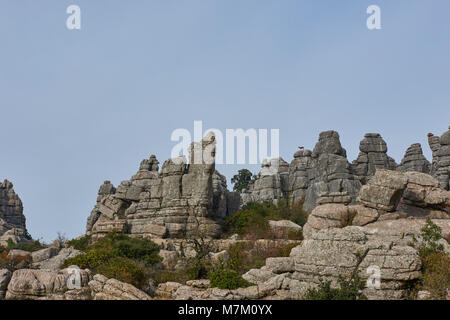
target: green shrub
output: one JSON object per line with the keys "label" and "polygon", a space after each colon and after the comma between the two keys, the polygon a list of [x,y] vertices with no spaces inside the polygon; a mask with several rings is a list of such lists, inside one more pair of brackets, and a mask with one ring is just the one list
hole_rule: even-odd
{"label": "green shrub", "polygon": [[250,242],[238,242],[231,245],[228,249],[229,258],[226,264],[227,268],[235,271],[239,274],[243,274],[251,269],[259,268],[265,265],[266,259],[270,257],[288,257],[292,249],[301,243],[293,243],[280,245],[275,242],[268,243],[267,245],[257,244]]}
{"label": "green shrub", "polygon": [[331,288],[331,281],[326,281],[321,283],[318,288],[308,290],[304,297],[305,300],[365,300],[368,298],[361,292],[365,286],[365,282],[358,277],[347,279],[341,276],[338,279],[338,288]]}
{"label": "green shrub", "polygon": [[[231,216],[226,220],[225,227],[228,234],[236,233],[240,235],[248,235],[254,238],[277,238],[277,235],[270,230],[268,220],[290,220],[300,225],[305,225],[307,218],[307,213],[303,211],[301,204],[290,204],[288,200],[280,200],[276,205],[270,202],[258,203],[250,203],[246,205],[239,211]],[[301,233],[299,234],[283,235],[287,238],[300,240],[302,237]]]}
{"label": "green shrub", "polygon": [[82,269],[87,269],[96,270],[100,266],[106,264],[114,257],[111,252],[105,249],[90,249],[85,254],[81,254],[75,257],[69,259],[64,262],[64,267],[68,267],[72,265],[76,265]]}
{"label": "green shrub", "polygon": [[425,226],[421,230],[421,235],[422,241],[419,247],[419,253],[422,259],[426,259],[427,256],[435,253],[444,252],[444,248],[442,244],[438,243],[439,240],[442,239],[442,234],[441,236],[442,229],[438,226],[432,222],[431,218],[427,218]]}
{"label": "green shrub", "polygon": [[365,287],[365,281],[360,278],[358,272],[359,267],[369,251],[367,248],[364,252],[356,252],[355,255],[357,262],[350,275],[346,276],[339,275],[337,282],[337,288],[332,288],[331,281],[321,281],[321,282],[318,288],[312,288],[307,291],[304,297],[305,300],[367,300],[367,297],[361,292]]}
{"label": "green shrub", "polygon": [[101,265],[96,268],[97,273],[104,275],[109,278],[113,278],[124,282],[132,284],[138,288],[144,287],[148,278],[149,272],[143,264],[137,263],[131,259],[126,258],[122,257],[113,257],[106,263]]}
{"label": "green shrub", "polygon": [[33,252],[42,249],[47,247],[39,242],[41,241],[37,240],[23,241],[16,244],[10,239],[9,238],[7,242],[8,244],[6,250],[11,250],[15,249],[22,250],[30,252]]}
{"label": "green shrub", "polygon": [[234,185],[232,190],[242,192],[243,189],[247,189],[249,184],[252,180],[253,176],[252,172],[247,169],[242,169],[238,171],[238,174],[233,176],[231,180],[231,181]]}
{"label": "green shrub", "polygon": [[422,240],[418,248],[419,254],[422,261],[422,276],[420,280],[412,290],[414,292],[421,290],[426,290],[430,292],[432,299],[446,299],[448,289],[450,289],[450,257],[444,252],[444,248],[442,244],[438,243],[442,238],[441,232],[442,232],[441,228],[432,222],[432,220],[428,218],[425,225],[421,230],[421,236]]}
{"label": "green shrub", "polygon": [[217,270],[210,272],[209,277],[212,288],[227,289],[231,289],[230,290],[248,286],[253,285],[241,277],[236,271],[222,268],[218,268]]}
{"label": "green shrub", "polygon": [[82,251],[86,251],[91,241],[91,237],[87,235],[85,235],[77,239],[73,239],[69,241],[68,240],[68,245],[73,247],[78,250]]}
{"label": "green shrub", "polygon": [[431,294],[431,298],[434,299],[447,300],[447,290],[450,289],[450,257],[446,253],[440,252],[436,252],[427,255],[423,260],[423,275],[421,281],[421,286],[422,290],[428,290]]}
{"label": "green shrub", "polygon": [[100,273],[108,277],[129,283],[139,287],[143,286],[151,271],[150,267],[163,260],[159,255],[159,246],[147,239],[136,239],[123,234],[111,233],[106,236],[95,243],[89,245],[89,239],[79,239],[74,242],[77,246],[85,248],[86,253],[67,260],[64,262],[64,267],[75,265],[83,269],[90,269],[95,273]]}

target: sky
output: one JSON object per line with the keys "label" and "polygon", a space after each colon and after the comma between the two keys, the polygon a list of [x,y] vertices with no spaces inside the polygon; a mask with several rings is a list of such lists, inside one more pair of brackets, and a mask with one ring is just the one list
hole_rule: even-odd
{"label": "sky", "polygon": [[[0,7],[0,178],[11,180],[23,202],[28,230],[34,238],[50,242],[60,232],[71,238],[84,234],[87,217],[95,204],[98,188],[107,179],[116,185],[135,174],[141,160],[155,153],[161,164],[169,157],[176,142],[170,141],[174,129],[183,128],[193,132],[194,120],[203,121],[203,128],[233,129],[242,128],[280,129],[280,154],[288,163],[299,145],[312,150],[321,131],[337,130],[350,161],[357,158],[359,142],[367,132],[379,132],[388,144],[388,153],[399,163],[408,146],[417,142],[422,144],[426,157],[431,159],[426,136],[428,132],[441,135],[449,127],[450,21],[450,2],[446,0],[398,0],[394,1],[336,0],[138,0],[132,1],[102,0],[1,0]],[[70,30],[66,27],[67,7],[74,4],[81,8],[81,30]],[[378,5],[381,10],[381,30],[369,30],[366,25],[368,5]],[[218,165],[217,169],[230,179],[241,167],[258,172],[259,165]]]}

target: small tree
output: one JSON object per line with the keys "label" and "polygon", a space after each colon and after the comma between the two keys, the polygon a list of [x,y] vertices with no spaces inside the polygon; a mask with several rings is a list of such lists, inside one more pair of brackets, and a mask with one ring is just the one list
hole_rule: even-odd
{"label": "small tree", "polygon": [[421,230],[421,235],[422,241],[419,248],[420,257],[425,258],[429,255],[435,253],[439,253],[444,251],[444,248],[442,244],[438,243],[439,240],[442,239],[442,234],[441,236],[442,229],[438,226],[432,222],[431,218],[427,218],[425,226]]}
{"label": "small tree", "polygon": [[237,191],[241,192],[244,189],[248,188],[248,186],[252,179],[252,173],[248,170],[246,169],[242,169],[238,171],[238,174],[233,176],[231,180],[231,181],[234,185],[232,190]]}
{"label": "small tree", "polygon": [[357,262],[351,274],[347,277],[340,275],[337,280],[338,288],[331,288],[331,281],[321,281],[319,287],[314,289],[309,289],[306,293],[304,297],[305,300],[367,300],[367,298],[362,292],[365,287],[365,282],[359,277],[358,270],[359,266],[367,255],[369,250],[367,249],[361,254],[357,252],[355,255]]}

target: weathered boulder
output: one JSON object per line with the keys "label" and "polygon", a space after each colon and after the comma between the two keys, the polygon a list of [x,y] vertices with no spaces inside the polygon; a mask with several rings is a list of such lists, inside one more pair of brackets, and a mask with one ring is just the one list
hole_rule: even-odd
{"label": "weathered boulder", "polygon": [[42,249],[31,253],[32,262],[33,264],[37,264],[46,260],[48,260],[58,254],[58,250],[57,248],[52,246],[52,247]]}
{"label": "weathered boulder", "polygon": [[309,216],[307,222],[304,226],[303,230],[303,234],[306,238],[319,230],[330,228],[342,228],[348,225],[350,221],[350,214],[349,207],[343,204],[325,204],[316,207]]}
{"label": "weathered boulder", "polygon": [[370,179],[368,183],[361,188],[359,195],[359,199],[360,203],[367,207],[383,210],[389,212],[395,211],[396,208],[402,197],[403,193],[406,188],[408,180],[403,173],[381,169],[376,171],[375,175]]}
{"label": "weathered boulder", "polygon": [[450,200],[450,191],[439,188],[439,182],[429,175],[417,172],[406,172],[405,175],[408,180],[407,187],[403,194],[403,196],[400,204],[397,208],[398,211],[405,212],[407,216],[441,218],[450,218],[450,217],[446,211],[446,207]]}
{"label": "weathered boulder", "polygon": [[349,211],[351,222],[350,224],[354,226],[363,226],[375,221],[377,221],[380,216],[379,212],[375,209],[366,207],[361,205],[356,205],[352,206],[349,206]]}
{"label": "weathered boulder", "polygon": [[[69,290],[68,285],[71,274],[70,270],[66,269],[60,270],[47,270],[25,269],[21,269],[14,272],[7,288],[6,299],[15,300],[34,299],[53,294],[61,294]],[[79,270],[80,279],[80,286],[85,287],[92,276],[90,270]]]}
{"label": "weathered boulder", "polygon": [[268,222],[270,228],[272,232],[280,237],[285,237],[291,233],[297,233],[302,232],[302,227],[299,225],[289,220],[278,220],[280,221],[269,220]]}
{"label": "weathered boulder", "polygon": [[96,300],[151,300],[151,297],[144,292],[138,289],[132,285],[127,283],[122,282],[115,279],[109,279],[102,275],[97,274],[93,278],[88,284],[92,292],[93,299]]}
{"label": "weathered boulder", "polygon": [[[77,256],[78,255],[82,254],[82,252],[71,247],[67,248],[65,248],[60,250],[58,254],[51,256],[50,258],[39,261],[37,261],[33,263],[33,267],[40,269],[57,270],[61,268],[67,259],[73,258]],[[54,251],[46,253],[50,255],[55,253],[54,252]]]}

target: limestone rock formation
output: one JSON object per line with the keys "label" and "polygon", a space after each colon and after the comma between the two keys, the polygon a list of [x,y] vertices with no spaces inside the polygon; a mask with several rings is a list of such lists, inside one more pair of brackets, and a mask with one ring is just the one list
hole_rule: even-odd
{"label": "limestone rock formation", "polygon": [[429,161],[425,157],[423,154],[422,148],[419,143],[415,143],[410,146],[407,150],[404,157],[401,162],[397,168],[398,171],[404,172],[411,171],[415,171],[424,173],[429,174],[431,173],[431,165]]}
{"label": "limestone rock formation", "polygon": [[243,204],[252,201],[277,201],[284,198],[288,198],[295,203],[302,203],[305,210],[310,213],[317,205],[326,204],[346,204],[355,203],[357,195],[362,185],[374,174],[376,169],[389,169],[394,170],[397,166],[394,160],[387,155],[387,145],[380,135],[375,133],[366,134],[360,145],[360,153],[357,159],[351,165],[347,159],[346,151],[341,145],[338,132],[332,131],[320,132],[319,139],[313,150],[300,150],[295,153],[292,161],[288,167],[280,157],[280,168],[273,175],[265,176],[262,172],[271,172],[270,165],[264,165],[258,177],[242,195]]}
{"label": "limestone rock formation", "polygon": [[287,186],[289,166],[282,158],[275,158],[277,159],[264,160],[261,167],[261,170],[254,180],[251,181],[247,190],[244,190],[241,196],[242,198],[242,205],[251,202],[266,202],[264,201],[276,202],[287,197]]}
{"label": "limestone rock formation", "polygon": [[243,275],[244,279],[254,284],[250,287],[231,290],[211,288],[208,280],[190,281],[185,284],[170,282],[160,284],[156,292],[156,297],[162,299],[175,299],[180,300],[197,299],[214,300],[218,299],[229,300],[270,299],[302,299],[309,288],[317,287],[321,281],[332,281],[332,286],[336,286],[338,277],[344,275],[349,275],[356,267],[361,278],[366,279],[376,270],[380,270],[380,288],[372,287],[369,282],[364,290],[364,294],[370,299],[400,299],[405,297],[408,287],[421,276],[421,262],[417,250],[407,245],[411,238],[404,238],[401,233],[393,231],[388,233],[362,227],[333,228],[319,231],[293,249],[289,257],[267,258],[265,266],[259,269],[252,269]]}
{"label": "limestone rock formation", "polygon": [[23,205],[18,195],[14,191],[12,183],[6,180],[2,183],[0,183],[0,245],[6,245],[8,239],[9,239],[16,243],[22,240],[28,239],[28,235],[25,224],[26,220],[23,214]]}
{"label": "limestone rock formation", "polygon": [[450,186],[450,126],[449,130],[444,133],[441,137],[435,136],[432,133],[428,134],[428,140],[432,153],[433,158],[431,170],[431,174],[438,180],[442,189],[449,190]]}
{"label": "limestone rock formation", "polygon": [[396,166],[395,160],[387,155],[388,148],[386,143],[379,133],[367,133],[364,138],[360,143],[360,152],[357,159],[353,163],[353,167],[355,171],[355,174],[359,176],[362,183],[365,184],[369,177],[375,174],[376,169],[384,169],[395,170]]}
{"label": "limestone rock formation", "polygon": [[398,172],[387,170],[377,170],[376,174],[369,180],[368,184],[364,185],[361,189],[359,196],[360,203],[367,207],[382,210],[388,212],[396,211],[395,210],[400,201],[408,181],[404,174]]}
{"label": "limestone rock formation", "polygon": [[33,263],[32,265],[34,268],[52,270],[57,270],[61,268],[66,260],[70,259],[82,254],[82,252],[71,247],[62,249],[58,252],[53,246],[49,248],[43,249],[32,254]]}
{"label": "limestone rock formation", "polygon": [[[322,281],[331,281],[334,287],[340,275],[349,275],[356,267],[361,278],[366,280],[376,268],[380,271],[380,288],[376,289],[367,284],[363,292],[369,299],[403,299],[409,284],[420,277],[421,261],[417,251],[406,243],[410,240],[404,239],[400,233],[392,232],[388,238],[374,230],[370,230],[363,227],[350,226],[343,228],[332,228],[320,231],[314,234],[292,250],[289,258],[268,258],[265,266],[258,270],[251,270],[243,276],[247,280],[262,285],[278,280],[280,284],[278,288],[271,293],[275,299],[301,299],[309,288],[316,287]],[[358,256],[362,258],[359,262]]]}
{"label": "limestone rock formation", "polygon": [[[76,275],[71,269],[55,270],[21,269],[17,270],[12,273],[5,269],[0,271],[0,300],[4,298],[8,300],[96,300],[149,300],[152,298],[142,291],[129,284],[113,279],[109,279],[100,274],[93,275],[90,270],[78,270]],[[76,278],[76,282],[72,281]]]}
{"label": "limestone rock formation", "polygon": [[[12,300],[35,299],[53,294],[62,293],[68,290],[67,284],[71,274],[68,269],[58,270],[56,271],[50,270],[21,269],[14,272],[7,288],[6,297],[4,298]],[[92,276],[89,270],[80,270],[80,286],[86,286]]]}
{"label": "limestone rock formation", "polygon": [[115,189],[107,180],[100,188],[96,205],[88,219],[87,226],[87,233],[98,237],[112,231],[128,233],[137,236],[146,236],[154,238],[184,238],[196,234],[202,234],[212,238],[220,235],[221,227],[217,221],[225,218],[239,207],[239,194],[230,192],[226,189],[226,179],[215,170],[214,158],[215,154],[215,136],[209,133],[202,141],[192,143],[190,150],[190,164],[183,156],[165,161],[159,173],[158,161],[153,154],[148,160],[142,161],[138,172],[128,181],[124,181]]}
{"label": "limestone rock formation", "polygon": [[443,220],[442,224],[447,225],[450,229],[450,216],[447,210],[450,200],[450,192],[439,188],[439,182],[431,176],[423,173],[413,171],[405,173],[381,169],[361,188],[358,199],[360,203],[358,205],[328,204],[319,205],[311,213],[303,229],[304,236],[309,237],[320,230],[330,228],[341,228],[352,225],[357,226],[372,225],[377,221],[400,220],[423,219],[427,218]]}

